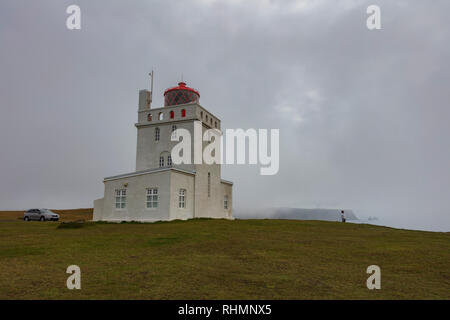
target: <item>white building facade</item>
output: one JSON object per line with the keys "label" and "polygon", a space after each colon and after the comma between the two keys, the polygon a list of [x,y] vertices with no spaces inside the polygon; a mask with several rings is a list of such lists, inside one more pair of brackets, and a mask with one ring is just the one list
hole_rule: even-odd
{"label": "white building facade", "polygon": [[[194,152],[192,143],[192,158],[190,164],[184,164],[176,165],[172,163],[171,150],[178,142],[171,139],[177,129],[187,129],[194,138],[194,121],[201,122],[202,134],[209,129],[221,130],[221,121],[199,104],[200,94],[195,90],[186,86],[185,82],[180,82],[177,87],[170,88],[165,91],[165,106],[160,108],[151,108],[152,93],[143,89],[139,93],[138,121],[135,125],[137,129],[137,139],[136,172],[108,177],[104,179],[104,197],[94,201],[94,221],[135,221],[150,222],[154,221],[199,218],[221,218],[232,219],[232,182],[221,179],[221,164],[194,164],[193,158]],[[203,149],[208,143],[203,142]]]}

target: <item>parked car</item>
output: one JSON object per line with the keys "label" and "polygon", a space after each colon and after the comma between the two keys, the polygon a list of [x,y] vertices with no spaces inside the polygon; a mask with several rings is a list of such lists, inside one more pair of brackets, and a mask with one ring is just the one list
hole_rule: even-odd
{"label": "parked car", "polygon": [[30,209],[24,213],[24,220],[27,221],[33,220],[44,221],[58,221],[59,219],[59,215],[55,213],[48,209]]}

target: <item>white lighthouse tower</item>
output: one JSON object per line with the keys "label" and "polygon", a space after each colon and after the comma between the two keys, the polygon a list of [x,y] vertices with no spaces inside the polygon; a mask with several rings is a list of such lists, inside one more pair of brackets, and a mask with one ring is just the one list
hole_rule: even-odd
{"label": "white lighthouse tower", "polygon": [[185,82],[179,82],[178,86],[167,89],[164,93],[164,107],[156,108],[151,108],[152,92],[147,90],[140,90],[139,95],[138,121],[135,125],[137,129],[137,139],[136,172],[124,174],[104,178],[104,198],[94,201],[94,220],[113,221],[152,221],[196,218],[200,217],[232,219],[232,182],[221,179],[221,164],[194,164],[194,160],[187,164],[173,165],[171,155],[171,150],[178,142],[171,139],[176,129],[187,129],[193,138],[195,122],[200,121],[202,129],[202,134],[209,129],[221,130],[221,120],[199,104],[200,93],[196,90],[187,86]]}

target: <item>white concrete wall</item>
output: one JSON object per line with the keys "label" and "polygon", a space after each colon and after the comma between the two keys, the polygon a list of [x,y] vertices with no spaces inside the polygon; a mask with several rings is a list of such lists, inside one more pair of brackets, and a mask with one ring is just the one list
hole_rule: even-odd
{"label": "white concrete wall", "polygon": [[[223,182],[221,183],[222,195],[223,193],[222,202],[222,208],[224,216],[229,219],[233,219],[232,212],[233,202],[232,185]],[[224,197],[226,194],[228,197],[228,209],[224,209],[223,203]]]}
{"label": "white concrete wall", "polygon": [[94,208],[93,217],[93,221],[98,221],[102,220],[102,214],[104,201],[104,197],[100,199],[94,200]]}
{"label": "white concrete wall", "polygon": [[[194,192],[195,176],[174,171],[171,172],[170,201],[170,220],[180,219],[184,220],[194,218]],[[185,208],[179,208],[179,189],[186,189],[185,202]]]}
{"label": "white concrete wall", "polygon": [[[146,126],[138,128],[136,163],[136,171],[141,171],[150,169],[159,168],[159,160],[161,153],[169,154],[174,146],[180,142],[176,141],[171,141],[172,129],[172,125],[176,125],[178,130],[182,128],[193,132],[193,121],[181,121],[179,122],[171,122],[161,123],[157,125]],[[186,170],[194,170],[194,165],[184,164],[175,166]],[[155,142],[155,129],[160,128],[160,140]],[[167,157],[165,157],[165,167],[167,164]],[[191,153],[193,156],[193,145],[191,148]]]}
{"label": "white concrete wall", "polygon": [[[195,103],[168,107],[147,110],[138,112],[137,135],[136,171],[140,171],[159,167],[159,157],[162,152],[170,152],[175,145],[178,144],[178,141],[171,141],[172,127],[175,124],[178,130],[182,128],[189,131],[193,138],[194,126],[194,120],[202,121],[201,115],[203,118],[203,126],[204,130],[208,129],[215,126],[216,122],[219,129],[221,125],[220,120],[198,104]],[[194,165],[180,165],[179,167],[186,170],[194,170]],[[160,131],[160,140],[155,142],[155,130],[158,127]],[[151,122],[147,121],[147,117],[150,112],[153,116]],[[186,117],[181,117],[181,110],[186,109]],[[164,115],[163,120],[159,120],[158,115],[161,111]],[[170,119],[170,110],[175,112],[174,119]],[[192,144],[191,148],[192,162],[193,164],[193,151],[194,146]],[[206,122],[206,117],[209,120]]]}
{"label": "white concrete wall", "polygon": [[[229,215],[223,211],[223,190],[221,182],[221,164],[215,164],[209,165],[207,164],[202,164],[198,165],[195,165],[196,176],[195,187],[195,193],[196,197],[195,202],[195,217],[225,218]],[[210,194],[208,196],[208,173],[211,174]],[[202,129],[203,133],[211,127],[203,123]],[[203,150],[209,142],[203,141]]]}
{"label": "white concrete wall", "polygon": [[[109,221],[148,221],[169,220],[170,187],[170,171],[164,171],[131,177],[108,181],[105,181],[105,194],[102,213],[102,220]],[[146,196],[147,188],[158,188],[158,208],[146,208]],[[115,189],[127,189],[127,204],[125,209],[115,209]],[[128,184],[125,188],[124,184]]]}

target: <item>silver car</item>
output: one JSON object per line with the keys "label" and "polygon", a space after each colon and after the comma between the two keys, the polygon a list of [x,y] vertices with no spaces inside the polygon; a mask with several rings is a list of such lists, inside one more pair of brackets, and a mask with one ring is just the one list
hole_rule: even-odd
{"label": "silver car", "polygon": [[24,220],[27,221],[33,220],[42,221],[58,221],[59,219],[59,215],[55,213],[48,209],[30,209],[24,213]]}

